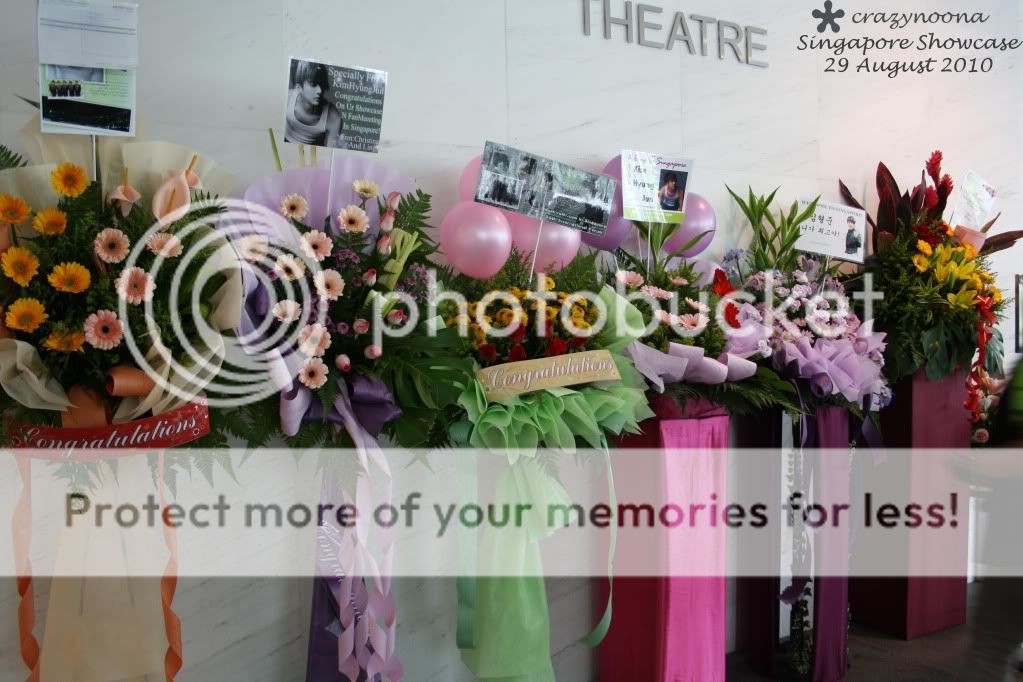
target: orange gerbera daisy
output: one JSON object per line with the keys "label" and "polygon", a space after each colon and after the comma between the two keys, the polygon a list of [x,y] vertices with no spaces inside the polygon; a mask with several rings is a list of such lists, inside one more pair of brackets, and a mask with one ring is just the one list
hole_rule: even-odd
{"label": "orange gerbera daisy", "polygon": [[83,265],[76,263],[64,263],[55,266],[48,277],[49,283],[58,291],[75,294],[85,291],[91,283],[91,274]]}
{"label": "orange gerbera daisy", "polygon": [[44,347],[50,350],[61,352],[83,352],[83,347],[85,339],[85,335],[84,331],[69,331],[67,332],[53,332],[44,340]]}
{"label": "orange gerbera daisy", "polygon": [[27,286],[38,272],[39,261],[27,248],[14,246],[7,249],[0,257],[0,264],[5,275],[23,287]]}
{"label": "orange gerbera daisy", "polygon": [[45,311],[45,307],[35,298],[22,298],[15,301],[7,310],[5,318],[6,326],[11,329],[31,333],[35,331],[48,317]]}
{"label": "orange gerbera daisy", "polygon": [[58,209],[44,209],[36,214],[36,218],[32,222],[32,226],[39,232],[46,234],[63,234],[63,230],[68,229],[68,216]]}
{"label": "orange gerbera daisy", "polygon": [[61,210],[54,208],[47,208],[37,213],[33,223],[33,228],[40,233],[48,235],[59,235],[65,232],[67,224],[67,217]]}
{"label": "orange gerbera daisy", "polygon": [[30,207],[23,199],[6,194],[0,195],[0,223],[12,225],[17,225],[23,222],[29,217],[30,211]]}
{"label": "orange gerbera daisy", "polygon": [[82,194],[88,186],[88,180],[83,168],[70,162],[66,162],[59,165],[51,174],[51,184],[53,189],[61,195],[74,198]]}

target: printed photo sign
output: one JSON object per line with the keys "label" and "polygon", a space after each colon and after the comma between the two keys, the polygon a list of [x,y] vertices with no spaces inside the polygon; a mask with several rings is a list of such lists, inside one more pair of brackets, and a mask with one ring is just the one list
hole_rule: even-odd
{"label": "printed photo sign", "polygon": [[[798,250],[862,264],[864,260],[866,237],[866,213],[862,210],[843,205],[820,201],[817,205],[815,214],[800,226],[802,234],[796,244]],[[800,200],[800,206],[804,211],[812,202],[808,200]]]}
{"label": "printed photo sign", "polygon": [[475,201],[555,223],[597,236],[605,234],[617,183],[613,178],[592,173],[503,145],[487,141],[483,155],[482,168]]}
{"label": "printed photo sign", "polygon": [[124,2],[89,3],[69,0],[40,0],[38,14],[39,93],[41,133],[117,136],[135,136],[136,74],[138,63],[138,9],[136,3]]}
{"label": "printed photo sign", "polygon": [[565,387],[601,381],[619,381],[621,377],[609,351],[597,350],[492,366],[477,371],[476,376],[483,386],[488,400],[495,400],[557,387]]}
{"label": "printed photo sign", "polygon": [[666,157],[656,154],[626,150],[621,153],[622,165],[624,217],[630,220],[659,223],[682,223],[684,219],[685,198],[693,166],[692,160]]}
{"label": "printed photo sign", "polygon": [[386,72],[356,67],[339,66],[311,60],[292,58],[290,62],[288,89],[285,113],[285,142],[374,153],[379,152],[387,77]]}
{"label": "printed photo sign", "polygon": [[993,216],[996,193],[995,189],[986,181],[972,170],[967,172],[965,178],[958,186],[958,199],[949,223],[954,227],[959,225],[974,229],[982,229]]}

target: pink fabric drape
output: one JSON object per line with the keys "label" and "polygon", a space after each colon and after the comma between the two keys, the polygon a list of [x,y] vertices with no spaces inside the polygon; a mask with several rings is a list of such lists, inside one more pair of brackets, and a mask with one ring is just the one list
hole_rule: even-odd
{"label": "pink fabric drape", "polygon": [[[600,675],[602,680],[634,680],[638,682],[724,682],[725,676],[726,597],[724,576],[726,567],[726,529],[704,527],[695,534],[689,528],[684,536],[665,531],[663,544],[665,575],[669,575],[682,557],[698,551],[710,567],[720,575],[713,577],[618,578],[614,584],[614,611],[611,628],[600,649]],[[618,453],[615,478],[641,480],[635,474],[645,466],[661,468],[660,472],[643,471],[645,475],[660,473],[655,480],[663,480],[662,499],[687,507],[690,501],[705,502],[715,492],[721,505],[726,499],[726,458],[723,451],[728,446],[729,417],[713,406],[691,404],[685,414],[662,400],[654,406],[660,417],[643,423],[643,434],[619,439],[618,448],[662,448],[669,451],[664,458],[630,458],[624,453]],[[598,593],[606,593],[605,581],[599,581]],[[619,552],[628,552],[628,542],[619,545]]]}

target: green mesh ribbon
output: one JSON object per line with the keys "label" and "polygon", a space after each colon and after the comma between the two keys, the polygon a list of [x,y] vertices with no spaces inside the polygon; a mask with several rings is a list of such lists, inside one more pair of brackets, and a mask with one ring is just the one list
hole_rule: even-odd
{"label": "green mesh ribbon", "polygon": [[[538,542],[557,530],[547,526],[545,515],[550,505],[570,504],[566,491],[533,457],[539,447],[573,453],[579,443],[601,451],[607,471],[611,506],[616,507],[607,436],[639,432],[639,422],[653,416],[645,396],[646,382],[620,351],[636,338],[644,326],[640,312],[609,288],[600,293],[610,321],[602,337],[614,340],[604,348],[612,353],[622,380],[596,383],[574,388],[554,388],[490,402],[477,381],[466,387],[458,402],[466,413],[466,423],[458,424],[457,444],[508,456],[508,465],[497,482],[495,505],[531,503],[532,515],[526,515],[523,527],[501,529],[500,533],[484,531],[477,551],[475,534],[464,538],[467,544],[461,551],[464,568],[472,560],[486,575],[509,576],[472,578],[465,569],[458,583],[459,607],[457,639],[465,664],[478,678],[503,682],[554,682],[549,646],[549,616]],[[609,628],[612,613],[610,596],[597,628],[579,641],[592,647],[600,643]],[[609,581],[616,537],[613,523],[608,564]]]}

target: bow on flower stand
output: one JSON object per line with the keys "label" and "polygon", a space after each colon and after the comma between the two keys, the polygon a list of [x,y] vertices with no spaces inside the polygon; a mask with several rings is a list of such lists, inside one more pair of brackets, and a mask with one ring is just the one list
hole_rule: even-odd
{"label": "bow on flower stand", "polygon": [[[887,165],[879,163],[875,179],[880,203],[875,217],[867,219],[873,230],[873,255],[867,263],[876,289],[884,291],[886,297],[875,304],[878,328],[887,333],[886,373],[895,386],[895,398],[890,408],[881,414],[881,431],[886,446],[905,448],[968,448],[972,438],[981,443],[990,436],[984,426],[990,401],[984,401],[984,390],[994,387],[1003,374],[1003,341],[997,326],[1007,305],[990,268],[990,255],[1013,247],[1023,232],[1013,231],[990,235],[998,216],[981,225],[950,225],[944,218],[953,187],[952,177],[943,171],[943,154],[935,150],[925,162],[918,185],[903,193]],[[922,577],[853,580],[850,593],[855,620],[908,640],[966,622],[966,575],[946,578]],[[963,532],[951,543],[942,545],[942,552],[960,554],[965,567],[967,548],[966,523]],[[930,550],[926,539],[917,538],[906,548],[907,558]],[[935,481],[935,472],[914,470],[907,473],[913,479]],[[841,181],[838,186],[847,203],[859,207],[850,190]]]}
{"label": "bow on flower stand", "polygon": [[[159,196],[166,186],[176,185],[189,159],[199,160],[193,151],[159,143],[105,144],[103,163],[131,169],[143,191],[126,184],[105,190],[73,162],[0,171],[0,230],[2,234],[0,293],[0,402],[4,415],[4,443],[14,449],[23,486],[15,517],[15,550],[19,573],[21,651],[31,678],[119,679],[156,673],[172,681],[182,664],[180,623],[172,608],[176,582],[177,550],[173,530],[164,527],[162,541],[169,553],[158,597],[147,593],[150,584],[129,575],[129,551],[119,534],[89,528],[62,533],[55,572],[71,576],[91,555],[123,556],[124,580],[58,579],[53,583],[41,650],[34,637],[33,585],[29,555],[31,535],[31,459],[55,460],[53,473],[73,490],[83,487],[94,494],[132,494],[144,482],[142,459],[121,459],[116,480],[103,468],[127,449],[154,449],[148,461],[162,498],[165,474],[172,469],[166,449],[197,442],[219,428],[202,395],[208,377],[177,375],[171,361],[199,327],[223,331],[237,324],[238,298],[232,296],[238,274],[216,249],[188,258],[195,243],[213,234],[202,222],[193,228],[139,202],[143,196]],[[201,310],[179,308],[169,285],[176,274],[207,265],[218,271],[216,279],[186,285],[186,297],[193,287],[204,286],[210,306]],[[176,314],[184,339],[162,334],[151,322]],[[211,162],[203,161],[214,188],[228,189],[226,176]],[[123,651],[109,651],[111,640],[127,645]],[[138,354],[127,353],[129,338],[136,344]],[[190,186],[182,195],[185,203],[193,199]]]}

